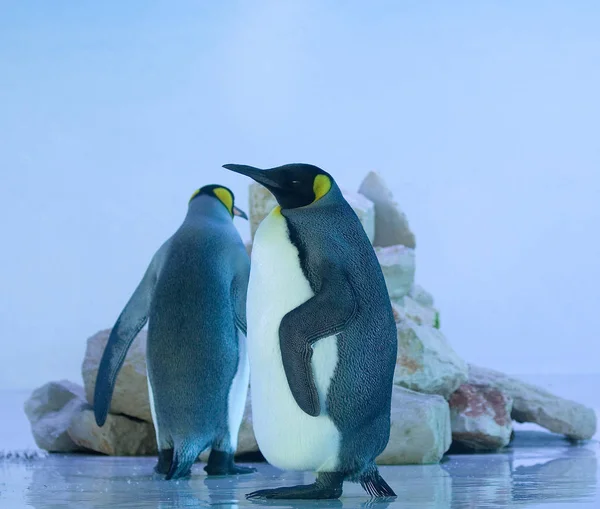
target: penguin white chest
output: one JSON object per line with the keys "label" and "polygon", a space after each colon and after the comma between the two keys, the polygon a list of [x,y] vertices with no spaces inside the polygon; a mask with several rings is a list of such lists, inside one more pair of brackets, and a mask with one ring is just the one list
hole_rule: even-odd
{"label": "penguin white chest", "polygon": [[327,393],[338,361],[337,338],[333,336],[318,341],[313,347],[312,369],[321,405],[321,414],[316,417],[309,416],[299,408],[290,390],[282,362],[279,338],[279,327],[282,319],[286,314],[311,298],[314,294],[301,268],[297,249],[289,240],[286,220],[276,209],[263,221],[256,234],[252,254],[252,265],[248,290],[247,309],[248,351],[251,368],[251,388],[254,431],[261,451],[267,460],[277,467],[288,470],[334,471],[337,465],[340,442],[340,433],[327,413],[325,408]]}

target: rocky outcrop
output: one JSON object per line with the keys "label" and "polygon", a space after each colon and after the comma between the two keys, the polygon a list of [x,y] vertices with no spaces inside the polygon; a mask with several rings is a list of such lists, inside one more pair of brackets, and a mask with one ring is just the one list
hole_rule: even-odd
{"label": "rocky outcrop", "polygon": [[402,245],[414,249],[416,245],[415,237],[409,226],[407,218],[400,208],[398,204],[394,199],[392,193],[381,177],[377,172],[370,172],[360,186],[359,193],[367,198],[374,203],[375,209],[375,232],[374,245],[378,247],[387,247],[397,245]]}
{"label": "rocky outcrop", "polygon": [[517,379],[493,370],[471,365],[469,365],[469,384],[487,385],[498,389],[513,399],[512,418],[519,423],[528,422],[535,423],[555,433],[564,435],[573,440],[587,440],[592,438],[596,432],[597,427],[596,414],[593,410],[581,404],[556,396],[541,388],[521,381]]}
{"label": "rocky outcrop", "polygon": [[376,247],[375,251],[384,276],[389,296],[392,301],[398,301],[403,299],[410,292],[414,282],[415,272],[416,267],[414,250],[400,245],[388,247]]}
{"label": "rocky outcrop", "polygon": [[343,196],[357,215],[371,243],[373,243],[375,236],[375,209],[373,203],[362,195],[357,193],[352,192],[346,189],[341,189]]}
{"label": "rocky outcrop", "polygon": [[511,412],[513,403],[511,398],[498,389],[488,386],[481,385],[463,384],[451,396],[449,401],[451,416],[452,439],[464,448],[476,451],[492,451],[501,449],[509,444],[512,432],[512,425]]}
{"label": "rocky outcrop", "polygon": [[377,459],[377,463],[383,465],[428,464],[438,462],[451,445],[451,438],[450,415],[448,403],[440,396],[421,394],[396,386],[393,389],[390,439],[385,450]]}
{"label": "rocky outcrop", "polygon": [[428,324],[420,325],[410,317],[405,309],[393,303],[394,314],[397,321],[398,352],[394,383],[412,390],[428,394],[437,394],[447,398],[462,384],[466,382],[468,375],[468,366],[454,351],[440,330]]}
{"label": "rocky outcrop", "polygon": [[35,390],[24,405],[25,412],[29,420],[36,445],[41,449],[51,452],[75,452],[84,450],[84,448],[74,442],[68,434],[68,429],[72,419],[86,404],[83,388],[65,379],[60,381],[50,382]]}
{"label": "rocky outcrop", "polygon": [[[145,356],[147,335],[146,330],[142,330],[134,341],[129,349],[116,381],[115,387],[111,402],[110,413],[124,415],[137,418],[147,422],[152,422],[147,383],[146,364]],[[99,332],[88,339],[85,355],[82,366],[82,374],[87,400],[93,407],[94,390],[99,366],[102,355],[110,334],[110,328]]]}
{"label": "rocky outcrop", "polygon": [[72,417],[68,430],[69,436],[75,444],[83,448],[107,455],[116,456],[139,456],[154,455],[158,454],[154,428],[151,423],[131,419],[125,416],[109,414],[103,427],[98,427],[95,421],[93,410],[88,407],[80,410]]}
{"label": "rocky outcrop", "polygon": [[413,284],[409,293],[409,296],[416,302],[422,306],[429,308],[434,308],[434,299],[432,295],[419,285]]}

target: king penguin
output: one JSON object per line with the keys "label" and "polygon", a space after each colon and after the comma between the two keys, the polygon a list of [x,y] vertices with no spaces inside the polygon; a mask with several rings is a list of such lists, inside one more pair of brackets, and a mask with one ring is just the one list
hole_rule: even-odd
{"label": "king penguin", "polygon": [[250,266],[250,259],[232,220],[236,215],[247,219],[246,214],[234,205],[234,195],[227,187],[211,185],[197,190],[189,201],[187,215],[178,230],[156,252],[142,280],[121,313],[112,330],[101,360],[95,387],[94,408],[97,425],[101,426],[105,423],[117,376],[131,343],[148,321],[147,353],[148,388],[159,454],[155,471],[170,480],[189,476],[193,464],[203,450],[212,447],[206,468],[207,475],[232,475],[250,473],[256,469],[234,465],[233,460],[248,391],[249,367],[245,342],[246,326],[246,297]]}
{"label": "king penguin", "polygon": [[374,459],[387,447],[390,431],[391,398],[397,349],[396,328],[384,278],[373,248],[356,214],[346,201],[332,176],[316,166],[305,164],[290,164],[265,170],[243,165],[227,164],[225,168],[250,177],[270,190],[280,204],[262,221],[255,235],[247,302],[248,335],[254,432],[262,454],[272,465],[285,470],[315,471],[318,475],[314,484],[256,491],[247,495],[248,499],[335,499],[341,497],[344,480],[359,482],[372,497],[382,498],[395,497],[395,493],[380,475]]}

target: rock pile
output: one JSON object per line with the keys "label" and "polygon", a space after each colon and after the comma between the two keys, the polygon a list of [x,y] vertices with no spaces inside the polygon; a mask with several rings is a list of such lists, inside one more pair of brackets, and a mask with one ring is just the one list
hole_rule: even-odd
{"label": "rock pile", "polygon": [[[378,459],[378,463],[388,465],[437,463],[453,444],[471,451],[496,451],[508,445],[512,434],[512,422],[531,422],[576,440],[590,439],[596,432],[596,417],[593,411],[580,404],[557,397],[544,390],[491,370],[469,365],[456,354],[440,329],[440,316],[431,294],[415,283],[415,237],[404,214],[380,176],[372,171],[363,181],[358,194],[343,189],[344,195],[356,213],[373,245],[384,274],[397,326],[398,353],[393,392],[391,433],[388,446]],[[89,338],[82,368],[84,387],[65,381],[51,382],[35,391],[25,405],[37,446],[51,452],[96,452],[111,455],[155,455],[157,451],[148,396],[145,356],[147,332],[141,331],[129,351],[118,377],[108,419],[103,429],[96,426],[92,409],[95,380],[99,364],[110,330],[103,330]],[[276,204],[274,197],[262,186],[253,182],[250,187],[250,223],[252,239],[260,223]],[[251,402],[248,401],[239,436],[238,455],[258,452],[251,419]],[[207,459],[207,451],[200,458]]]}

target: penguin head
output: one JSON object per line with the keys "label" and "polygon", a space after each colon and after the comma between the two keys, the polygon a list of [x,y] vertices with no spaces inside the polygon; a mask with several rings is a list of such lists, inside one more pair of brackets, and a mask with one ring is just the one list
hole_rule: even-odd
{"label": "penguin head", "polygon": [[245,165],[227,164],[222,167],[247,176],[266,187],[275,197],[282,209],[293,209],[310,205],[322,198],[330,191],[334,181],[328,173],[314,165],[299,163],[293,163],[269,169],[260,169]]}
{"label": "penguin head", "polygon": [[207,185],[194,192],[189,201],[190,203],[199,196],[210,196],[220,201],[225,206],[232,217],[236,216],[241,217],[247,220],[248,218],[245,212],[235,206],[235,197],[232,191],[224,186],[216,185]]}

